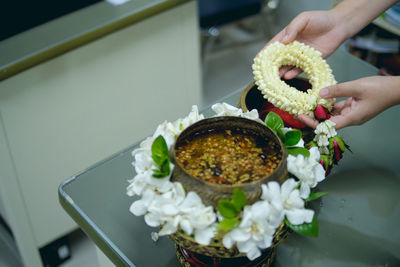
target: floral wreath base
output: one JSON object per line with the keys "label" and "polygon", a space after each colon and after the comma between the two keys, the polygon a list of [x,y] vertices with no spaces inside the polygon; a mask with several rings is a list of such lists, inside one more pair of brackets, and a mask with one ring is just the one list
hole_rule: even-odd
{"label": "floral wreath base", "polygon": [[[159,158],[154,157],[155,149],[154,145],[161,135],[165,141],[167,152],[173,145],[179,134],[190,125],[204,118],[198,111],[197,106],[193,106],[188,116],[171,123],[166,121],[158,126],[153,135],[145,139],[132,153],[134,159],[133,164],[136,174],[127,187],[127,196],[138,196],[138,200],[134,201],[130,207],[130,212],[137,216],[144,216],[145,223],[152,227],[159,227],[161,231],[152,233],[152,237],[155,242],[160,236],[171,235],[179,231],[192,238],[198,244],[207,246],[217,234],[223,232],[222,243],[227,250],[236,247],[239,252],[245,254],[251,261],[261,256],[261,250],[271,247],[277,230],[284,223],[298,233],[315,236],[319,233],[314,211],[305,207],[305,203],[323,196],[326,192],[314,192],[316,185],[323,180],[332,167],[333,163],[337,163],[345,149],[345,145],[334,129],[335,124],[329,120],[322,121],[316,129],[314,139],[305,147],[303,139],[296,134],[301,131],[283,127],[283,123],[279,116],[273,113],[268,114],[265,123],[283,138],[289,154],[287,160],[288,172],[292,176],[281,185],[274,181],[262,185],[262,194],[259,200],[251,205],[242,204],[236,218],[227,218],[223,209],[214,210],[213,207],[204,205],[201,198],[194,192],[186,192],[181,183],[170,181],[172,170],[175,166],[169,161],[158,162]],[[260,120],[257,110],[246,112],[225,103],[219,103],[212,106],[217,116],[236,116],[243,117],[264,123]],[[231,202],[237,201],[238,197],[232,197]],[[241,192],[237,192],[239,197]]]}

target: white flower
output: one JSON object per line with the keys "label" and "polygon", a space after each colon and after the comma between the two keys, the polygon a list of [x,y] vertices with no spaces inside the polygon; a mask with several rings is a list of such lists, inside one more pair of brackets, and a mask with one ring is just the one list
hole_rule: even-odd
{"label": "white flower", "polygon": [[188,116],[182,119],[179,119],[172,124],[179,130],[179,133],[185,129],[189,126],[200,120],[204,119],[204,115],[203,114],[199,114],[198,109],[198,108],[195,104],[194,106],[193,104],[192,109]]}
{"label": "white flower", "polygon": [[200,197],[194,192],[189,192],[183,202],[180,206],[180,210],[183,214],[184,219],[183,217],[182,221],[186,220],[190,223],[190,227],[182,227],[184,231],[188,234],[192,234],[193,228],[198,229],[203,229],[207,227],[216,221],[216,216],[213,210],[212,206],[204,206]]}
{"label": "white flower", "polygon": [[140,151],[134,154],[136,155],[134,156],[135,160],[132,164],[135,168],[136,173],[138,174],[142,174],[148,172],[148,171],[156,168],[157,167],[152,158],[151,153],[148,153],[148,151]]}
{"label": "white flower", "polygon": [[147,171],[154,168],[156,166],[155,165],[151,156],[151,147],[154,140],[154,138],[153,137],[149,137],[142,141],[138,149],[133,150],[132,155],[134,158],[134,162],[133,160],[132,164],[135,168],[136,173],[139,174],[145,173]]}
{"label": "white flower", "polygon": [[270,217],[271,211],[274,208],[266,201],[259,201],[250,206],[245,206],[243,213],[242,220],[239,226],[235,228],[231,231],[225,234],[223,239],[223,243],[226,248],[231,248],[235,243],[240,253],[246,253],[246,256],[251,260],[253,260],[261,255],[260,249],[270,248],[276,228],[274,225],[276,223],[271,223]]}
{"label": "white flower", "polygon": [[279,183],[275,182],[270,182],[267,184],[263,184],[262,187],[262,192],[261,199],[267,201],[271,206],[271,208],[269,216],[269,220],[272,225],[276,228],[282,223],[284,216],[283,204],[281,196],[281,191]]}
{"label": "white flower", "polygon": [[167,235],[174,233],[178,228],[180,216],[176,216],[179,214],[179,204],[182,203],[185,197],[185,191],[180,183],[174,183],[172,189],[165,193],[161,194],[156,194],[148,207],[148,212],[145,216],[145,221],[148,225],[154,227],[163,225],[159,233],[160,236]]}
{"label": "white flower", "polygon": [[131,205],[130,210],[134,215],[138,216],[145,215],[145,221],[149,226],[154,227],[162,226],[159,234],[160,236],[172,234],[178,230],[179,226],[189,235],[194,233],[196,242],[207,246],[215,234],[216,228],[215,222],[217,217],[211,206],[205,207],[202,203],[201,199],[195,192],[189,192],[185,197],[185,192],[181,184],[176,182],[170,190],[162,194],[158,194],[149,188],[143,193],[142,198],[136,201]]}
{"label": "white flower", "polygon": [[136,216],[140,216],[144,215],[148,212],[148,208],[154,199],[156,195],[156,194],[153,190],[149,189],[147,189],[143,194],[141,199],[138,200],[132,203],[129,210]]}
{"label": "white flower", "polygon": [[[161,178],[155,178],[151,175],[153,175],[153,169],[146,171],[142,173],[137,174],[133,179],[128,182],[130,183],[127,189],[127,196],[141,195],[147,189],[156,190],[161,193],[169,191],[173,187],[173,183],[169,180],[172,172],[168,176]],[[171,170],[173,169],[173,165],[171,162],[170,165]]]}
{"label": "white flower", "polygon": [[299,184],[293,179],[288,179],[282,184],[281,189],[281,197],[283,204],[285,215],[291,224],[296,225],[306,223],[310,223],[314,215],[314,211],[309,209],[305,209],[303,200],[300,196],[300,191],[296,188]]}
{"label": "white flower", "polygon": [[335,128],[336,123],[330,120],[326,120],[320,123],[319,123],[314,132],[316,134],[320,134],[322,133],[328,136],[328,138],[332,137],[337,135]]}
{"label": "white flower", "polygon": [[281,210],[281,215],[277,223],[276,228],[282,221],[285,215],[291,223],[295,225],[301,224],[305,222],[311,222],[313,215],[314,214],[312,210],[308,210],[304,208],[304,201],[299,197],[300,192],[297,188],[298,184],[294,179],[288,179],[281,186],[276,182],[271,182],[262,185],[262,194],[261,198],[269,202],[277,210]]}
{"label": "white flower", "polygon": [[263,121],[259,119],[259,115],[257,110],[255,109],[253,109],[253,110],[245,112],[242,115],[242,117],[257,121],[261,122],[262,124],[263,122]]}
{"label": "white flower", "polygon": [[300,154],[296,156],[288,155],[287,161],[288,171],[299,179],[301,183],[300,194],[302,198],[307,198],[310,193],[310,188],[314,188],[319,182],[325,179],[325,171],[322,166],[319,162],[320,154],[317,147],[313,147],[309,150],[311,155],[307,158]]}
{"label": "white flower", "polygon": [[146,152],[150,153],[152,144],[154,140],[154,138],[152,137],[148,137],[140,143],[139,147],[132,151],[132,156],[134,157],[136,153],[141,152]]}
{"label": "white flower", "polygon": [[217,113],[216,116],[241,116],[243,112],[242,110],[235,107],[226,103],[217,103],[212,106],[212,110]]}
{"label": "white flower", "polygon": [[159,125],[153,135],[153,137],[154,139],[161,135],[163,136],[166,142],[168,148],[170,148],[174,143],[176,139],[176,137],[180,132],[172,123],[165,121],[163,123]]}
{"label": "white flower", "polygon": [[328,148],[329,142],[329,138],[336,136],[337,134],[335,127],[336,124],[330,120],[326,120],[323,122],[319,123],[315,130],[314,131],[315,135],[314,140],[317,144],[319,148],[321,154],[329,154],[329,150]]}
{"label": "white flower", "polygon": [[194,232],[196,242],[200,243],[198,244],[208,245],[210,241],[214,236],[216,228],[214,224],[216,220],[216,214],[215,214],[212,206],[204,206],[200,197],[194,192],[189,192],[184,200],[179,207],[180,211],[180,227],[184,230],[186,234],[190,235]]}
{"label": "white flower", "polygon": [[254,109],[252,110],[247,112],[243,112],[242,109],[238,108],[235,107],[226,103],[217,103],[212,106],[213,111],[217,113],[215,116],[231,116],[242,117],[246,118],[260,122],[262,122],[259,118],[258,110]]}

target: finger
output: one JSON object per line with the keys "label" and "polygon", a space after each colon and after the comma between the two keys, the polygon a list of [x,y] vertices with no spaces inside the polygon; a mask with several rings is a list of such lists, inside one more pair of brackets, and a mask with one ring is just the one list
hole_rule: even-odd
{"label": "finger", "polygon": [[335,103],[332,110],[333,113],[340,114],[342,110],[346,107],[350,106],[352,101],[352,98],[348,98],[348,99],[340,101]]}
{"label": "finger", "polygon": [[335,127],[338,130],[351,125],[351,121],[348,117],[341,115],[336,115],[338,116],[333,116],[329,119],[332,121],[336,124]]}
{"label": "finger", "polygon": [[304,114],[301,114],[297,116],[297,119],[308,126],[315,129],[317,127],[318,123],[319,122],[315,120],[309,116]]}
{"label": "finger", "polygon": [[286,72],[284,76],[284,77],[286,80],[290,80],[296,77],[301,73],[302,73],[302,70],[298,68],[294,67],[292,67],[292,69]]}
{"label": "finger", "polygon": [[295,40],[297,36],[298,33],[303,31],[306,27],[309,21],[307,17],[300,14],[292,20],[290,24],[284,29],[285,31],[283,38],[279,40],[283,43],[287,44]]}
{"label": "finger", "polygon": [[284,36],[286,32],[286,28],[285,28],[282,30],[277,34],[268,42],[266,46],[277,41],[280,41]]}
{"label": "finger", "polygon": [[328,98],[347,97],[358,97],[359,95],[359,91],[358,87],[355,83],[351,82],[344,82],[346,83],[341,83],[337,84],[324,88],[320,90],[320,96],[323,98]]}
{"label": "finger", "polygon": [[281,78],[289,71],[295,67],[289,66],[282,66],[279,70],[279,74]]}

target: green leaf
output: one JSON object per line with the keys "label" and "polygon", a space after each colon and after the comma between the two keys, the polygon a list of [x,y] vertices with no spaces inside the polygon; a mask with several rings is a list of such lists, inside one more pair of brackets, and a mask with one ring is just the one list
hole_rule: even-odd
{"label": "green leaf", "polygon": [[226,232],[234,228],[237,224],[239,220],[238,221],[238,217],[237,217],[230,219],[224,218],[218,225],[218,230],[222,229],[223,230]]}
{"label": "green leaf", "polygon": [[280,116],[273,112],[269,112],[266,117],[265,120],[265,124],[269,127],[276,132],[277,130],[282,128],[284,127],[284,123]]}
{"label": "green leaf", "polygon": [[218,201],[218,210],[224,218],[231,219],[232,219],[238,216],[237,215],[238,211],[237,211],[235,206],[231,201],[224,199]]}
{"label": "green leaf", "polygon": [[152,151],[152,157],[157,166],[159,166],[160,167],[163,163],[165,159],[169,159],[168,154],[168,148],[165,139],[164,140],[163,136],[159,135],[153,142],[151,149]]}
{"label": "green leaf", "polygon": [[285,146],[293,146],[297,144],[300,140],[302,136],[302,134],[300,130],[290,130],[292,131],[288,131],[285,135]]}
{"label": "green leaf", "polygon": [[283,133],[282,129],[280,128],[281,129],[277,129],[276,132],[279,137],[283,143],[284,141],[285,143],[285,139],[286,139],[284,134]]}
{"label": "green leaf", "polygon": [[336,140],[341,151],[344,152],[345,150],[345,145],[341,137],[337,136],[336,135]]}
{"label": "green leaf", "polygon": [[330,194],[327,192],[311,192],[308,198],[304,200],[306,201],[304,202],[308,202],[314,200],[315,200],[325,195]]}
{"label": "green leaf", "polygon": [[311,141],[304,146],[308,148],[314,147],[318,147],[317,146],[316,142],[312,141]]}
{"label": "green leaf", "polygon": [[345,148],[351,152],[352,154],[353,152],[350,148],[350,146],[346,143],[344,143]]}
{"label": "green leaf", "polygon": [[287,219],[286,217],[284,220],[285,222],[291,229],[300,234],[308,236],[314,236],[314,237],[318,236],[318,224],[315,214],[311,223],[306,223],[299,225],[294,225],[290,223]]}
{"label": "green leaf", "polygon": [[151,175],[155,178],[163,178],[167,176],[168,176],[169,173],[164,172],[157,169],[154,169],[153,171],[153,175]]}
{"label": "green leaf", "polygon": [[164,159],[164,160],[160,166],[159,166],[161,171],[167,173],[167,176],[170,172],[170,165],[169,158],[168,158]]}
{"label": "green leaf", "polygon": [[245,206],[247,201],[246,194],[243,190],[237,188],[235,189],[234,190],[232,196],[231,195],[233,205],[235,206],[237,212],[240,212],[244,206]]}
{"label": "green leaf", "polygon": [[153,142],[151,149],[152,153],[152,157],[155,163],[159,169],[153,170],[153,177],[156,178],[162,178],[168,176],[170,173],[170,162],[169,158],[168,147],[165,140],[160,134]]}
{"label": "green leaf", "polygon": [[290,147],[292,148],[288,148],[287,150],[290,155],[296,156],[300,154],[304,156],[304,157],[308,157],[310,156],[310,152],[305,148],[299,147]]}

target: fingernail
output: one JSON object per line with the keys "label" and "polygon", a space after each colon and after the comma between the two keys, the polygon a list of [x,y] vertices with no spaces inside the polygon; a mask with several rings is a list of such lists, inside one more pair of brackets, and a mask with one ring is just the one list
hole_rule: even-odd
{"label": "fingernail", "polygon": [[329,97],[329,89],[328,88],[324,88],[320,90],[320,96],[323,97]]}
{"label": "fingernail", "polygon": [[286,33],[282,39],[283,44],[284,43],[288,42],[290,37],[288,33]]}

